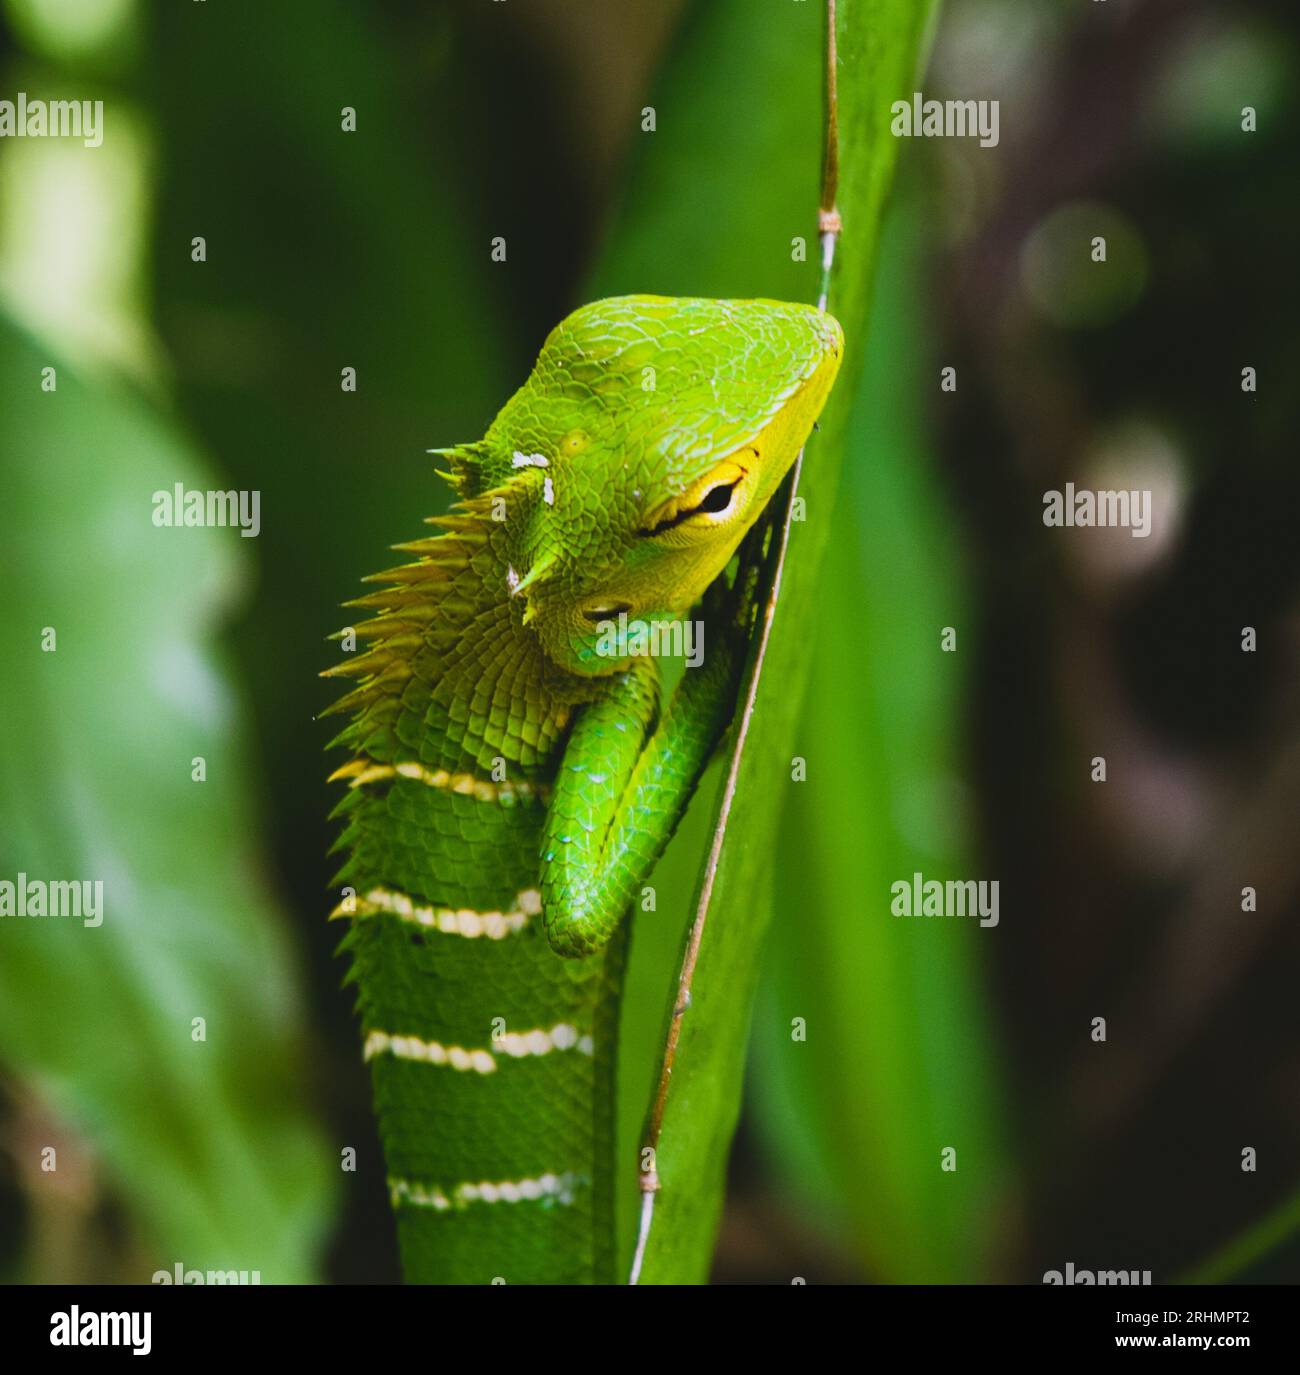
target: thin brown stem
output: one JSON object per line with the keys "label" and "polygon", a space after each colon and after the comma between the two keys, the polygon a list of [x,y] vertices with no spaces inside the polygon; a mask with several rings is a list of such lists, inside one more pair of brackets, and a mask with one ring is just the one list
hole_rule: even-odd
{"label": "thin brown stem", "polygon": [[839,166],[837,78],[836,0],[827,0],[826,99],[826,137],[822,189],[818,220],[819,241],[821,252],[821,272],[818,295],[818,308],[824,311],[828,308],[831,276],[836,246],[842,223],[837,206]]}

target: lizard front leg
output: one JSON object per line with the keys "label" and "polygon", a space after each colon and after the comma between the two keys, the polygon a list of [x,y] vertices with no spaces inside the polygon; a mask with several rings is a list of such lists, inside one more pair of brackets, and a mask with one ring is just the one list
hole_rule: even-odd
{"label": "lizard front leg", "polygon": [[659,674],[653,659],[639,659],[611,680],[606,694],[579,712],[559,767],[543,836],[541,889],[544,927],[552,948],[563,957],[578,957],[600,950],[610,938],[668,843],[733,709],[741,650],[733,633],[723,635],[698,668],[688,668],[661,720],[658,716]]}

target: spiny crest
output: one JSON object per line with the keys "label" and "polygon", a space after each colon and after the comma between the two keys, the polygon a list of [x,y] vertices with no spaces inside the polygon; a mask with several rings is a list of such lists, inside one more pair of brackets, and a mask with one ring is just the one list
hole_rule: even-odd
{"label": "spiny crest", "polygon": [[[397,700],[428,629],[440,620],[470,618],[483,600],[523,595],[544,580],[554,555],[529,556],[527,534],[533,509],[544,499],[540,472],[524,468],[498,486],[473,491],[483,480],[484,445],[473,444],[435,451],[451,457],[452,472],[443,474],[462,495],[449,513],[425,519],[439,534],[391,546],[397,551],[415,556],[414,560],[362,579],[382,587],[344,604],[376,612],[373,616],[329,638],[341,641],[351,634],[368,647],[320,673],[322,677],[360,678],[360,683],[321,714],[368,713],[388,700]],[[500,588],[483,587],[477,578],[464,578],[475,560],[490,549],[505,571]],[[509,563],[509,548],[521,549],[528,560],[521,574]],[[332,744],[354,744],[350,726]],[[531,607],[525,604],[523,621],[531,619]]]}
{"label": "spiny crest", "polygon": [[447,460],[449,471],[437,470],[437,475],[446,480],[461,497],[471,497],[483,490],[485,466],[490,455],[490,449],[482,440],[447,447],[430,449],[428,453]]}
{"label": "spiny crest", "polygon": [[553,545],[543,543],[545,530],[535,517],[547,503],[548,477],[543,467],[517,463],[511,476],[504,482],[460,503],[466,519],[477,523],[498,539],[494,547],[500,555],[504,569],[503,595],[523,600],[522,622],[527,625],[534,615],[533,596],[555,571],[559,556]]}

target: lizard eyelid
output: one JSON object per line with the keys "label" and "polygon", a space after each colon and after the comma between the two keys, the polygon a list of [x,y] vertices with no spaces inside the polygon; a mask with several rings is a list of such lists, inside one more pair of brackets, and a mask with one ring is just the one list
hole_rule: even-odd
{"label": "lizard eyelid", "polygon": [[642,528],[637,532],[642,536],[653,537],[678,526],[697,515],[715,516],[724,514],[730,507],[737,488],[748,475],[748,470],[733,461],[728,461],[708,475],[702,484],[703,488],[693,500],[688,495],[659,509],[667,511],[659,520]]}

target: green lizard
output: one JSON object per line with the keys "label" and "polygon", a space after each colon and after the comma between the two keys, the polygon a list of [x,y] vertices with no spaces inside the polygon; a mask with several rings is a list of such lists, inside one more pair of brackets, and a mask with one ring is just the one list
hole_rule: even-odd
{"label": "green lizard", "polygon": [[[726,566],[800,451],[839,371],[843,332],[831,316],[801,304],[630,296],[585,305],[552,331],[528,380],[499,413],[482,440],[443,451],[460,501],[433,537],[398,546],[415,560],[371,579],[380,589],[349,603],[377,613],[354,631],[370,648],[328,672],[362,679],[332,710],[352,713],[336,741],[353,755],[332,777],[347,781],[340,873],[352,966],[405,1275],[412,1282],[612,1282],[614,1053],[628,912],[672,833],[732,710],[743,651],[736,616],[721,616]],[[634,632],[688,616],[711,586],[703,665],[688,669],[662,715],[655,660],[635,655]]]}

